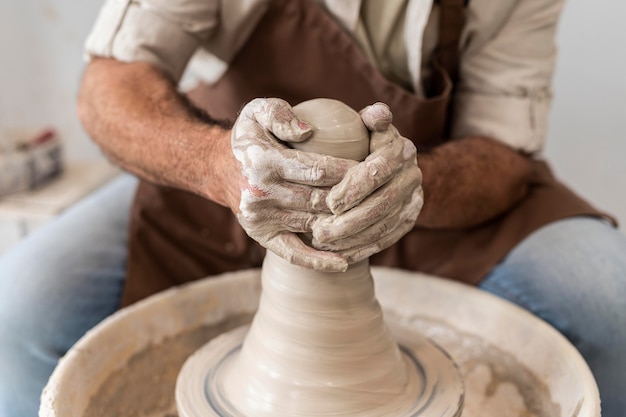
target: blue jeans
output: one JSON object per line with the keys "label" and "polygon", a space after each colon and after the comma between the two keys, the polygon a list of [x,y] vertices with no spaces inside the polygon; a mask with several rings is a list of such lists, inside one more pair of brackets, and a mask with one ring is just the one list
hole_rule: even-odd
{"label": "blue jeans", "polygon": [[40,394],[59,359],[86,331],[117,310],[125,277],[126,241],[129,209],[137,181],[131,176],[122,176],[82,201],[54,221],[20,242],[0,258],[0,417],[36,417],[38,412]]}
{"label": "blue jeans", "polygon": [[626,411],[626,235],[616,230],[605,221],[592,218],[578,217],[559,221],[542,228],[523,241],[480,283],[479,287],[513,302],[530,311],[555,327],[575,346],[586,360],[594,375],[600,391],[603,417],[622,417]]}
{"label": "blue jeans", "polygon": [[[136,183],[132,177],[125,176],[116,180],[16,246],[0,259],[0,417],[33,417],[37,415],[39,395],[58,360],[85,332],[117,309],[124,280],[128,213]],[[496,294],[522,306],[555,326],[579,349],[590,365],[600,387],[604,417],[621,417],[626,406],[626,236],[598,219],[575,218],[557,222],[536,232],[520,244],[480,285],[482,289]]]}

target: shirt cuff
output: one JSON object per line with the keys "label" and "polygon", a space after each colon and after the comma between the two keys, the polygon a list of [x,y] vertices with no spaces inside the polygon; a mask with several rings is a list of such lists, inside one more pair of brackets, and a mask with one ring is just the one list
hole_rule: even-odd
{"label": "shirt cuff", "polygon": [[180,79],[188,62],[198,46],[198,41],[191,35],[183,31],[180,27],[148,9],[144,8],[130,0],[108,0],[102,9],[92,31],[87,39],[85,46],[85,52],[88,59],[94,56],[113,58],[123,62],[134,62],[138,61],[151,63],[170,74],[176,82]]}
{"label": "shirt cuff", "polygon": [[501,141],[515,149],[529,153],[537,153],[542,150],[546,138],[551,97],[549,90],[539,90],[532,94],[521,96],[508,96],[486,95],[464,92],[457,92],[454,99],[452,126],[452,138],[458,138],[468,136],[482,136]]}

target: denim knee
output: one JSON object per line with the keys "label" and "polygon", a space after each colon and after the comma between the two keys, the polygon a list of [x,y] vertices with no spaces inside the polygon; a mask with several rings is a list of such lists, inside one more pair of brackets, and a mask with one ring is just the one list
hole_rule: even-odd
{"label": "denim knee", "polygon": [[589,365],[600,389],[604,417],[620,417],[626,407],[626,356],[624,352],[626,345],[626,236],[600,219],[577,217],[556,222],[537,231],[519,244],[499,266],[480,284],[481,288],[507,299],[529,310],[555,327],[575,345]]}
{"label": "denim knee", "polygon": [[129,212],[136,183],[135,178],[124,176],[112,182],[93,195],[15,246],[0,258],[0,415],[4,417],[36,416],[41,392],[60,357],[88,330],[117,309],[125,276],[126,240]]}

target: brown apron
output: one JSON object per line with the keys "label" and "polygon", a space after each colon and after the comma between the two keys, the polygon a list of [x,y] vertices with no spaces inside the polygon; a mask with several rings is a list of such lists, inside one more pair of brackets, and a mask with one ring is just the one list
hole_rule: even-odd
{"label": "brown apron", "polygon": [[[446,122],[452,87],[449,74],[454,78],[457,62],[456,53],[463,20],[463,0],[441,0],[440,43],[433,79],[428,81],[429,99],[423,99],[386,80],[365,57],[353,39],[315,2],[308,0],[277,0],[270,3],[268,10],[248,41],[234,59],[223,77],[215,84],[197,89],[189,97],[216,119],[234,120],[244,104],[256,97],[280,97],[293,104],[316,97],[336,98],[358,110],[376,101],[386,102],[393,112],[395,124],[404,137],[411,138],[418,147],[438,145],[445,136]],[[246,235],[229,209],[187,192],[144,182],[139,187],[132,212],[128,274],[121,305],[126,305],[169,287],[218,273],[261,266],[265,250]],[[396,244],[371,258],[372,264],[417,270],[474,284],[478,283],[512,248],[531,232],[550,222],[570,216],[601,214],[554,179],[547,165],[537,160],[526,198],[506,213],[481,226],[460,230],[432,230],[416,227]]]}

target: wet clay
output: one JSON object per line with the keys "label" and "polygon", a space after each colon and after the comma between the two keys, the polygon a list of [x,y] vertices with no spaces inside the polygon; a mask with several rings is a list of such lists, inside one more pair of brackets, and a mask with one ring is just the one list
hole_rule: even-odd
{"label": "wet clay", "polygon": [[[465,402],[462,417],[486,416],[539,417],[561,416],[561,409],[550,397],[547,385],[516,360],[513,355],[487,343],[479,337],[449,326],[444,322],[421,317],[414,317],[410,319],[403,319],[400,326],[406,329],[410,329],[431,339],[446,350],[454,359],[462,374],[465,386]],[[392,314],[387,312],[386,316],[393,326],[398,326],[401,321]]]}
{"label": "wet clay", "polygon": [[[396,323],[392,314],[386,314],[392,326],[408,326],[428,335],[447,349],[455,359],[466,383],[465,404],[461,417],[548,417],[561,416],[559,406],[552,401],[549,390],[544,383],[511,355],[487,343],[478,336],[466,333],[440,322],[417,317],[408,322]],[[178,417],[174,396],[174,387],[179,370],[186,358],[209,340],[242,324],[251,322],[252,314],[231,318],[217,325],[200,327],[180,334],[135,354],[122,369],[112,374],[91,399],[84,417],[100,417],[108,415],[119,417]]]}
{"label": "wet clay", "polygon": [[[262,293],[258,312],[241,348],[236,345],[241,340],[227,335],[213,342],[189,359],[180,373],[176,389],[176,396],[179,412],[183,417],[234,416],[264,417],[283,416],[314,417],[331,415],[339,417],[409,417],[427,412],[432,417],[457,417],[462,406],[463,386],[460,376],[449,357],[429,345],[427,340],[419,340],[420,349],[405,345],[408,354],[403,354],[383,319],[381,309],[375,297],[368,259],[352,264],[345,272],[326,272],[299,267],[284,259],[284,255],[268,249],[262,268]],[[315,99],[294,106],[294,113],[314,127],[314,133],[307,141],[293,144],[294,148],[354,160],[364,160],[370,150],[370,139],[360,114],[337,100]]]}
{"label": "wet clay", "polygon": [[173,338],[168,338],[157,345],[152,345],[132,356],[121,370],[111,374],[94,396],[83,417],[115,416],[120,417],[177,417],[174,394],[176,379],[185,360],[200,347],[217,336],[239,326],[250,322],[252,315],[231,316],[217,325],[209,325],[186,331]]}
{"label": "wet clay", "polygon": [[[391,333],[383,320],[382,311],[374,295],[374,285],[367,260],[353,265],[344,273],[323,273],[294,266],[268,251],[262,270],[263,290],[258,310],[251,327],[220,336],[189,358],[179,375],[176,396],[180,414],[187,417],[232,416],[270,417],[279,416],[315,417],[332,415],[337,417],[392,416],[409,417],[425,411],[432,417],[458,417],[463,397],[463,385],[457,369],[445,353],[414,332],[401,340],[402,351],[396,342],[397,335]],[[240,347],[245,335],[245,343]]]}
{"label": "wet clay", "polygon": [[[591,373],[576,349],[547,324],[509,303],[473,288],[420,274],[385,268],[372,268],[377,296],[383,308],[385,321],[394,333],[396,328],[426,336],[447,351],[457,364],[466,385],[464,417],[600,417],[599,398]],[[42,398],[42,417],[97,417],[109,415],[119,417],[175,417],[174,386],[179,369],[187,356],[213,338],[250,321],[257,307],[260,293],[260,270],[250,270],[211,278],[160,294],[117,313],[90,332],[66,355],[53,374]]]}
{"label": "wet clay", "polygon": [[[326,415],[330,413],[341,416],[350,415],[355,410],[361,415],[371,409],[377,409],[377,415],[390,415],[396,407],[402,410],[408,407],[397,403],[419,396],[420,385],[409,374],[410,369],[382,319],[380,308],[374,297],[373,285],[367,261],[356,264],[342,274],[323,273],[295,267],[269,252],[263,265],[262,280],[263,289],[259,309],[241,352],[231,371],[225,373],[224,387],[227,398],[247,399],[241,408],[245,416],[262,415],[288,415],[296,409],[301,416]],[[276,404],[265,404],[269,395],[285,399]]]}
{"label": "wet clay", "polygon": [[[274,98],[253,100],[244,107],[233,128],[231,143],[234,155],[239,162],[246,184],[241,193],[237,220],[249,236],[264,247],[301,266],[329,271],[344,271],[348,266],[347,260],[329,251],[316,253],[299,239],[295,232],[309,232],[309,226],[321,218],[330,216],[326,202],[329,187],[337,183],[346,173],[348,168],[357,164],[353,159],[363,159],[367,154],[370,145],[367,131],[358,113],[339,101],[327,99],[312,100],[291,108],[286,101]],[[316,108],[323,107],[323,112],[313,112],[314,116],[322,115],[326,124],[310,123],[314,120],[305,111],[306,121],[298,120],[294,115],[301,107],[308,108],[307,103],[317,103]],[[316,148],[318,153],[310,152],[311,148]]]}
{"label": "wet clay", "polygon": [[[415,286],[416,275],[381,268],[376,286],[378,297],[386,302],[385,317],[374,296],[374,286],[367,261],[353,266],[354,275],[322,274],[296,267],[269,252],[265,263],[276,263],[262,270],[264,293],[239,361],[232,361],[219,386],[227,400],[238,401],[237,412],[225,415],[267,416],[284,415],[307,417],[327,415],[352,416],[424,416],[422,407],[415,414],[406,407],[418,392],[428,391],[428,378],[417,382],[414,377],[419,367],[427,377],[429,372],[424,363],[411,367],[393,338],[408,345],[428,337],[442,347],[459,366],[459,375],[467,387],[462,415],[459,408],[426,416],[502,417],[568,417],[581,411],[581,416],[599,416],[597,392],[590,373],[579,354],[552,329],[535,318],[499,300],[490,300],[485,294],[438,281],[422,280]],[[72,415],[103,416],[176,417],[173,397],[175,377],[186,382],[181,365],[187,356],[206,342],[221,340],[234,328],[249,321],[259,288],[253,271],[243,271],[226,279],[214,279],[203,295],[196,294],[191,287],[156,296],[155,301],[113,317],[80,342],[57,369],[41,400],[44,417],[66,417],[54,411],[60,408],[71,409]],[[452,395],[445,404],[458,407],[464,396]],[[430,384],[444,389],[455,385],[444,379]],[[107,348],[107,352],[100,352],[103,340],[121,340]],[[133,333],[126,339],[120,339],[124,331]],[[74,402],[82,412],[76,415]],[[531,364],[532,372],[521,363]],[[72,399],[63,399],[66,391]],[[201,388],[198,398],[206,395]]]}

